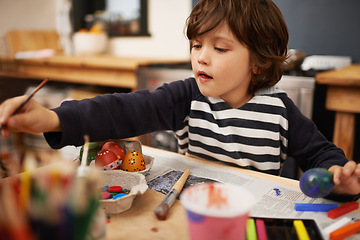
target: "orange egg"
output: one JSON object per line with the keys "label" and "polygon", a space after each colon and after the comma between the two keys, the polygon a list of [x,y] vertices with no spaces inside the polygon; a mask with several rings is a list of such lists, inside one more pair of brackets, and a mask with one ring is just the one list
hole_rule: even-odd
{"label": "orange egg", "polygon": [[135,150],[133,150],[129,152],[124,156],[121,167],[121,170],[132,172],[136,172],[145,170],[146,166],[144,158],[141,153]]}

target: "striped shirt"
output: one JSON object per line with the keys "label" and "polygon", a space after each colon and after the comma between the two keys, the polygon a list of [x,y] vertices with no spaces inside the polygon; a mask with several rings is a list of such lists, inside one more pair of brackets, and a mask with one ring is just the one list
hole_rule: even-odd
{"label": "striped shirt", "polygon": [[175,132],[178,139],[180,153],[187,153],[208,159],[230,162],[243,167],[253,167],[262,171],[271,172],[278,172],[280,168],[280,164],[286,159],[288,142],[287,136],[288,126],[287,113],[286,108],[283,102],[276,94],[282,92],[274,87],[263,91],[259,92],[247,103],[238,109],[234,109],[220,98],[205,97],[201,95],[192,101],[189,114],[185,119],[185,127]]}

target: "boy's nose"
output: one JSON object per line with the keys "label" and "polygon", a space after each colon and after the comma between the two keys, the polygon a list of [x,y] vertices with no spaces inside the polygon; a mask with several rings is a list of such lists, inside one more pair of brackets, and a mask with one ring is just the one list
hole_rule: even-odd
{"label": "boy's nose", "polygon": [[198,59],[198,63],[200,64],[204,64],[208,65],[210,63],[210,59],[208,55],[208,51],[206,49],[202,49],[199,55]]}

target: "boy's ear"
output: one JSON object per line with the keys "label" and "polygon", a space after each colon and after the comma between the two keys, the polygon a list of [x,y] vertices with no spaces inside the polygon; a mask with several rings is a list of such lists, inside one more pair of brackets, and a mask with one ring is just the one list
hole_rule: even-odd
{"label": "boy's ear", "polygon": [[261,71],[258,66],[254,65],[252,67],[252,72],[255,74],[260,74],[261,72]]}

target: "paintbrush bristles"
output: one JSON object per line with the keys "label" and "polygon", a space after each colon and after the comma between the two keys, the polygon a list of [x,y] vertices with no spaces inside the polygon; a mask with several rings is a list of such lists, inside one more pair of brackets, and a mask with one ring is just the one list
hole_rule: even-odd
{"label": "paintbrush bristles", "polygon": [[169,206],[163,202],[154,210],[154,212],[156,216],[159,220],[165,220],[168,214],[169,210]]}

